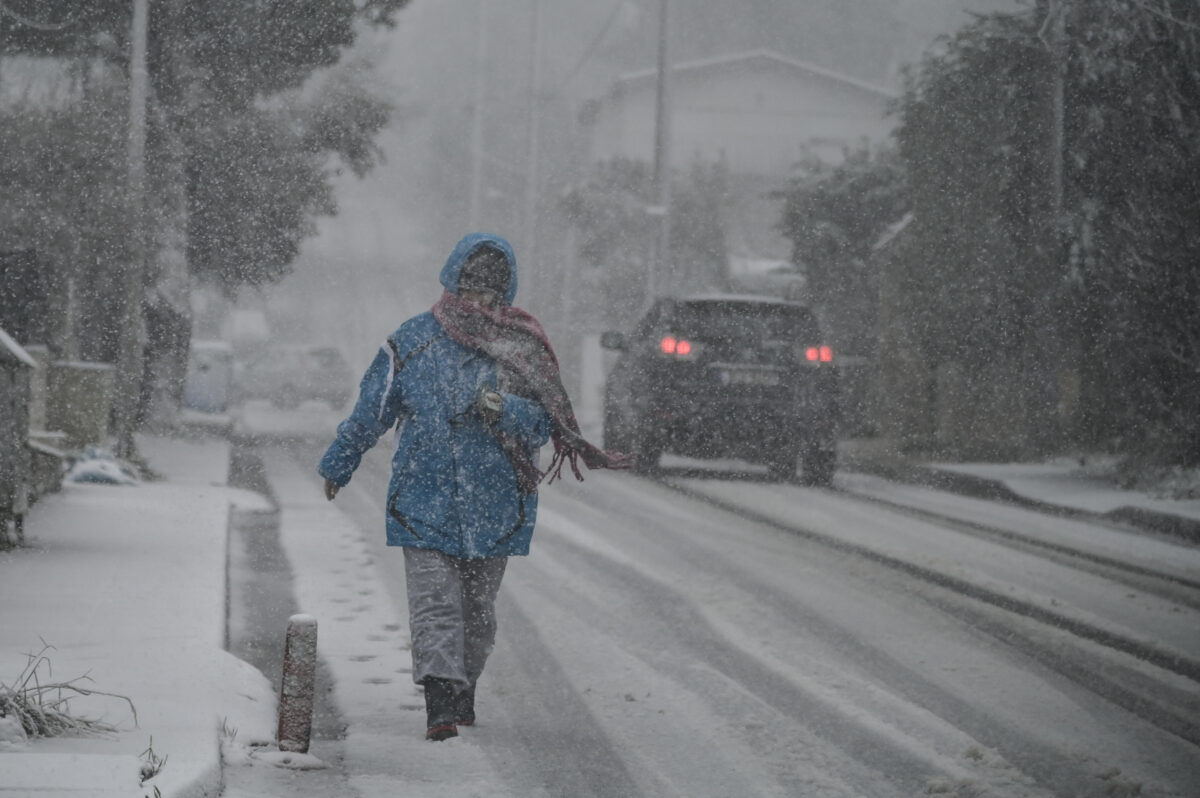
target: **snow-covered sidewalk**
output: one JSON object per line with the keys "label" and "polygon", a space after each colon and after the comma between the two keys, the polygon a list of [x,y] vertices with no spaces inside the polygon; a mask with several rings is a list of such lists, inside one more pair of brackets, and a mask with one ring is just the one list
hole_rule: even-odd
{"label": "snow-covered sidewalk", "polygon": [[[62,491],[35,505],[26,522],[26,547],[0,553],[0,683],[16,689],[23,674],[34,674],[24,686],[65,683],[96,692],[85,697],[64,689],[44,699],[71,698],[65,707],[71,716],[98,719],[117,730],[101,737],[56,737],[25,741],[12,717],[0,720],[0,796],[146,796],[157,790],[166,798],[219,794],[221,728],[239,729],[239,740],[273,738],[274,688],[262,674],[224,651],[228,516],[235,505],[253,508],[266,502],[261,496],[227,487],[230,443],[216,438],[194,441],[140,437],[140,451],[164,480],[133,485],[65,484]],[[165,763],[156,775],[142,783],[143,768],[157,760]],[[31,668],[29,657],[41,653],[45,659]]]}
{"label": "snow-covered sidewalk", "polygon": [[[982,498],[1015,500],[1030,506],[1042,506],[1120,521],[1169,534],[1193,543],[1200,543],[1200,499],[1176,499],[1118,487],[1102,470],[1067,458],[1031,463],[967,463],[925,462],[911,459],[899,454],[883,441],[863,439],[843,442],[841,455],[845,471],[860,471],[896,481],[921,485],[943,491]],[[1193,496],[1196,476],[1194,470],[1188,473]]]}
{"label": "snow-covered sidewalk", "polygon": [[[360,529],[338,506],[324,499],[314,470],[306,474],[298,464],[278,454],[264,460],[266,475],[280,506],[280,537],[294,576],[294,594],[301,610],[319,619],[318,654],[330,669],[335,702],[347,726],[344,764],[348,789],[361,798],[383,798],[394,796],[453,798],[506,798],[510,796],[487,756],[486,737],[500,730],[483,725],[469,730],[459,737],[436,745],[424,739],[425,717],[423,692],[412,683],[407,612],[389,599],[384,575],[366,535],[382,535],[382,519],[377,527]],[[363,490],[352,482],[347,491]]]}
{"label": "snow-covered sidewalk", "polygon": [[934,463],[933,468],[1001,482],[1017,495],[1038,502],[1103,515],[1129,508],[1200,521],[1200,499],[1177,500],[1119,488],[1106,478],[1092,474],[1078,464],[1063,458],[1043,463]]}
{"label": "snow-covered sidewalk", "polygon": [[[26,547],[0,553],[0,683],[15,688],[30,660],[49,645],[35,676],[42,685],[68,681],[95,694],[71,697],[66,709],[74,717],[100,720],[117,731],[102,736],[24,737],[14,720],[0,719],[0,798],[137,797],[187,798],[225,794],[222,769],[239,768],[237,795],[301,795],[313,779],[295,770],[270,767],[291,756],[274,751],[278,684],[225,651],[230,514],[236,510],[272,512],[277,508],[264,496],[228,487],[230,443],[215,437],[193,440],[141,437],[138,448],[162,480],[130,486],[66,483],[61,493],[43,498],[26,520]],[[273,491],[279,494],[281,531],[296,580],[296,602],[320,620],[319,648],[334,680],[334,696],[348,726],[345,794],[369,797],[396,793],[465,796],[494,795],[494,774],[481,747],[460,739],[434,749],[422,739],[423,699],[410,679],[407,623],[382,595],[363,534],[293,464],[282,459],[268,463]],[[142,770],[157,758],[166,764],[143,783]]]}

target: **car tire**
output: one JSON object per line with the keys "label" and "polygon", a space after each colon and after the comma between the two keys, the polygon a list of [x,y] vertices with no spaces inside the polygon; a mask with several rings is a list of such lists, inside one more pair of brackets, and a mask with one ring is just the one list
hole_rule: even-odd
{"label": "car tire", "polygon": [[610,404],[606,404],[602,437],[602,445],[605,450],[627,453],[632,449],[626,426],[622,425],[619,413]]}
{"label": "car tire", "polygon": [[805,485],[826,487],[831,485],[836,468],[837,455],[836,450],[815,448],[804,453],[802,467],[802,480]]}
{"label": "car tire", "polygon": [[662,453],[661,449],[645,446],[641,446],[635,452],[634,471],[639,474],[646,475],[657,473]]}
{"label": "car tire", "polygon": [[634,468],[637,473],[644,474],[651,474],[657,472],[663,449],[659,434],[656,430],[648,429],[646,423],[641,420],[636,420],[634,426],[638,431],[634,445],[635,463]]}
{"label": "car tire", "polygon": [[767,462],[768,473],[773,480],[783,482],[792,480],[797,475],[797,461],[799,454],[796,448],[788,447],[774,459]]}

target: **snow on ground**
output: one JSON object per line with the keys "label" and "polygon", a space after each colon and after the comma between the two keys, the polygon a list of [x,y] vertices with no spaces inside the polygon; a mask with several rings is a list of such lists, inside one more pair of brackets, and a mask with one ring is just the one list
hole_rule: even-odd
{"label": "snow on ground", "polygon": [[[1200,499],[1177,500],[1163,497],[1161,490],[1134,491],[1118,488],[1109,472],[1089,470],[1073,460],[1054,459],[1043,463],[933,463],[935,468],[1001,481],[1020,496],[1048,503],[1101,514],[1129,506],[1184,516],[1200,520]],[[1182,491],[1196,496],[1197,490]]]}
{"label": "snow on ground", "polygon": [[335,680],[335,700],[347,723],[346,764],[351,784],[363,798],[390,798],[403,786],[403,795],[466,798],[506,796],[482,748],[471,740],[471,730],[464,730],[460,737],[435,745],[424,740],[424,698],[411,679],[411,660],[406,612],[392,604],[365,535],[382,535],[381,529],[361,529],[320,493],[317,481],[290,461],[280,458],[267,461],[267,473],[281,506],[281,536],[295,579],[295,594],[302,611],[319,618],[318,649]]}
{"label": "snow on ground", "polygon": [[[407,625],[403,607],[391,604],[368,537],[381,534],[380,528],[361,528],[321,497],[314,477],[283,458],[268,462],[268,474],[282,506],[282,537],[296,580],[295,588],[302,610],[322,619],[318,646],[336,681],[335,698],[347,721],[346,767],[353,787],[362,798],[392,795],[400,784],[408,795],[511,795],[487,758],[496,746],[487,729],[466,729],[461,737],[434,748],[421,739],[423,701],[410,681]],[[946,783],[1008,784],[1004,794],[1034,795],[1040,792],[1000,758],[989,754],[986,763],[960,761],[944,752],[965,750],[961,733],[871,687],[869,678],[859,688],[861,707],[847,703],[848,684],[855,683],[848,671],[830,675],[818,655],[806,649],[787,658],[787,677],[803,685],[814,703],[835,716],[849,711],[875,736],[889,740],[948,776]],[[562,664],[580,685],[580,694],[605,723],[632,723],[621,735],[636,735],[655,727],[654,721],[625,717],[647,701],[630,702],[614,715],[604,700],[603,675],[627,677],[640,663],[622,654],[620,645],[599,646],[609,654],[596,658],[596,646],[581,642],[573,659]],[[694,777],[699,764],[691,755],[692,746],[703,742],[694,738],[686,751],[672,751],[670,741],[654,735],[628,752],[666,781],[658,786],[672,789]],[[249,430],[253,413],[260,414],[271,436],[328,436],[337,422],[320,408],[310,407],[290,416],[252,407],[243,420]],[[577,526],[546,503],[540,523],[543,535],[564,534],[602,557],[638,571],[654,570],[650,564],[635,564],[588,532],[571,531]],[[510,578],[508,589],[523,605],[548,607],[538,622],[555,637],[579,623],[563,609],[546,604]],[[722,602],[723,611],[704,616],[735,648],[753,651],[760,645],[747,631],[747,617],[729,623],[730,609]],[[676,724],[704,710],[685,711],[688,697],[652,673],[644,675],[657,700],[672,705]],[[756,755],[725,742],[716,759],[741,774],[755,767]],[[783,511],[768,485],[752,501],[767,513]],[[743,499],[755,483],[712,481],[712,485]],[[1155,542],[1144,556],[1170,562],[1177,549]],[[557,568],[543,547],[522,567]],[[682,511],[668,502],[655,509],[666,520]],[[891,528],[874,541],[898,546]],[[833,794],[844,792],[845,785],[832,782],[824,785]],[[672,777],[667,763],[674,761],[684,769]],[[774,668],[782,661],[774,654],[762,658]],[[721,718],[710,718],[708,728],[720,729]],[[564,570],[563,581],[582,587]],[[821,750],[821,740],[812,739],[812,751]],[[822,768],[810,768],[818,784]],[[797,677],[796,662],[808,664]],[[1172,549],[1160,556],[1154,546]],[[346,490],[365,490],[357,482]],[[910,534],[922,535],[916,523]],[[746,607],[758,607],[750,597]]]}
{"label": "snow on ground", "polygon": [[[1013,782],[1021,776],[995,756],[983,767],[957,755],[975,742],[932,714],[880,689],[870,678],[845,667],[838,653],[809,638],[781,634],[759,595],[747,593],[732,574],[727,584],[682,580],[647,550],[634,554],[605,540],[593,523],[576,523],[570,514],[551,509],[552,501],[541,512],[542,535],[560,537],[585,550],[595,573],[585,577],[570,562],[560,561],[547,543],[531,554],[529,566],[539,574],[508,585],[524,606],[539,607],[539,625],[565,658],[563,666],[576,691],[625,747],[624,755],[641,762],[638,770],[659,777],[656,785],[643,776],[642,795],[688,795],[688,786],[703,782],[705,795],[740,795],[749,783],[757,787],[753,794],[774,794],[775,784],[802,783],[806,794],[855,795],[854,765],[821,728],[822,719],[843,718],[867,744],[893,747],[942,775],[938,783]],[[718,650],[732,650],[747,658],[757,679],[768,679],[802,695],[808,714],[781,721],[747,682],[731,688],[729,667],[700,660],[675,663],[689,673],[685,681],[653,660],[637,656],[625,632],[582,624],[569,603],[548,600],[552,584],[569,585],[571,592],[597,606],[614,605],[614,567],[635,574],[662,594],[697,610],[697,633],[707,638],[708,654],[719,660]],[[706,550],[710,560],[754,568],[754,579],[792,589],[797,578],[813,583],[812,575],[780,574],[793,559],[786,552],[793,542],[783,537],[765,545],[780,548],[751,565],[746,550],[733,554],[719,516],[691,504],[676,516],[698,550]],[[700,694],[720,683],[737,691],[743,708],[736,712]],[[753,746],[745,739],[743,710],[762,731]],[[773,757],[768,750],[798,737],[804,744]],[[1009,793],[1017,797],[1043,794],[1025,784]],[[694,731],[689,735],[662,733],[663,724]],[[606,696],[625,694],[625,702],[606,701]],[[662,513],[673,526],[675,513]],[[634,507],[639,500],[630,494],[627,502]]]}
{"label": "snow on ground", "polygon": [[[910,597],[910,581],[898,576],[898,592],[886,590],[889,577],[868,567],[847,569],[835,550],[822,557],[823,547],[806,547],[795,534],[765,530],[751,519],[731,530],[731,515],[696,502],[681,501],[643,481],[602,476],[611,528],[590,524],[572,526],[571,543],[588,546],[587,555],[564,563],[562,584],[573,594],[596,590],[595,607],[632,604],[618,588],[634,582],[623,577],[628,570],[644,571],[636,585],[653,581],[664,586],[656,605],[699,607],[710,630],[683,612],[675,625],[695,630],[710,654],[729,667],[725,648],[771,665],[792,690],[804,693],[805,721],[830,730],[844,724],[898,749],[940,741],[940,751],[955,753],[954,735],[973,727],[954,714],[964,705],[1018,736],[1014,749],[1081,751],[1101,762],[1114,762],[1132,770],[1138,759],[1126,724],[1100,721],[1096,705],[1081,705],[1067,691],[1003,651],[970,634],[960,635]],[[925,543],[950,536],[913,519],[869,508],[849,513],[859,503],[831,492],[741,480],[707,479],[688,487],[723,496],[731,503],[829,537],[850,536],[869,547],[892,546],[893,556],[918,558]],[[887,687],[904,687],[904,673],[928,675],[935,692],[913,705]],[[567,529],[554,515],[543,516],[542,546],[529,560],[543,562],[550,540]],[[1065,654],[1079,644],[1062,634],[1050,647]],[[1046,630],[1033,621],[1023,625],[1027,633],[1042,635]],[[769,612],[789,596],[790,614]],[[1005,559],[1009,555],[994,547],[982,559]],[[958,565],[947,550],[948,570],[956,573]],[[1024,794],[1008,787],[987,794]],[[1193,633],[1186,629],[1172,638],[1186,641]],[[582,639],[567,642],[566,649],[587,645]],[[1161,771],[1150,764],[1148,783]],[[580,505],[572,506],[571,516],[582,517]],[[933,699],[952,695],[946,707]],[[1105,653],[1092,651],[1086,656],[1104,659]],[[856,655],[845,657],[848,643]]]}
{"label": "snow on ground", "polygon": [[[0,737],[0,798],[53,788],[87,795],[141,795],[155,785],[168,798],[212,792],[220,776],[218,749],[222,741],[229,766],[319,764],[261,747],[275,737],[276,690],[267,677],[224,652],[226,531],[230,507],[263,512],[274,509],[260,496],[226,487],[229,444],[213,438],[195,441],[145,437],[139,441],[144,455],[165,480],[131,485],[72,484],[36,505],[27,522],[28,547],[0,553],[0,682],[10,685],[45,641],[48,659],[39,680],[69,681],[85,676],[98,694],[71,699],[70,711],[113,723],[118,731],[103,738],[67,737],[26,742],[7,723]],[[319,649],[335,680],[335,700],[348,723],[346,768],[353,793],[365,798],[397,794],[507,798],[489,755],[488,729],[466,729],[460,738],[435,746],[423,741],[423,700],[410,678],[407,619],[388,594],[366,536],[382,534],[378,528],[363,529],[318,493],[316,479],[286,460],[268,462],[268,472],[281,504],[282,539],[295,576],[295,593],[302,610],[320,619]],[[1079,480],[1067,463],[1044,466],[952,466],[965,472],[1002,479],[1021,494],[1099,511],[1130,502],[1200,516],[1194,502],[1168,502]],[[263,406],[249,407],[237,421],[240,433],[329,437],[342,413],[311,404],[287,415]],[[1168,559],[1189,572],[1196,567],[1161,542],[1144,541],[1137,554],[1158,566]],[[151,749],[168,760],[161,773],[140,790],[137,776]],[[572,523],[547,504],[546,531],[578,539]],[[742,628],[710,615],[709,621],[743,649]],[[284,791],[247,794],[230,798],[304,794],[302,775]],[[755,482],[732,484],[742,501]],[[1069,523],[1058,522],[1053,534],[1075,536]],[[602,547],[594,552],[606,560],[628,561]],[[677,508],[662,504],[662,523],[669,523]],[[131,697],[137,712],[136,723],[126,701],[101,692]],[[820,502],[808,502],[806,513],[822,513]],[[554,567],[553,557],[540,557],[541,568]],[[577,666],[606,670],[603,662]],[[882,543],[897,546],[895,531]]]}
{"label": "snow on ground", "polygon": [[[903,484],[860,473],[839,473],[835,479],[836,487],[848,492],[953,518],[969,524],[1006,530],[1021,530],[1019,536],[1130,563],[1186,578],[1200,578],[1200,550],[1179,541],[1135,534],[1082,520],[1055,516],[1006,503],[984,500],[919,486]],[[1077,503],[1097,507],[1112,505],[1111,488],[1104,486],[1098,489],[1104,497],[1094,500],[1081,495],[1079,487],[1069,492],[1077,497]],[[1117,507],[1126,506],[1142,497],[1126,495],[1126,501],[1116,503]],[[1188,513],[1188,507],[1179,507],[1179,514]]]}
{"label": "snow on ground", "polygon": [[224,651],[225,531],[230,506],[261,506],[262,497],[224,487],[230,448],[224,443],[140,439],[141,450],[167,481],[134,485],[64,484],[63,491],[36,504],[26,522],[27,547],[0,553],[0,682],[12,687],[29,660],[48,645],[36,679],[44,683],[72,681],[96,694],[70,698],[70,715],[101,719],[118,730],[104,737],[61,737],[30,742],[10,737],[0,744],[0,796],[59,794],[51,788],[95,796],[140,794],[138,773],[152,751],[168,762],[144,790],[158,787],[166,797],[214,790],[220,777],[216,748],[223,722],[241,728],[246,736],[270,739],[274,691],[262,674]]}
{"label": "snow on ground", "polygon": [[[761,515],[784,524],[810,530],[917,567],[949,574],[995,593],[1137,639],[1188,641],[1191,618],[1174,611],[1174,600],[1145,595],[1138,603],[1131,603],[1104,578],[1087,574],[1076,574],[1064,581],[1062,567],[1036,553],[1010,551],[996,557],[994,544],[971,536],[942,534],[937,526],[927,521],[891,516],[884,520],[876,506],[849,506],[841,496],[815,491],[800,502],[771,484],[753,483],[747,484],[718,480],[698,480],[688,483],[691,489],[732,503],[754,508]],[[1200,552],[1196,548],[1144,540],[1148,549],[1175,560],[1174,569],[1194,580],[1200,573]],[[1200,658],[1200,638],[1192,637],[1186,655]]]}

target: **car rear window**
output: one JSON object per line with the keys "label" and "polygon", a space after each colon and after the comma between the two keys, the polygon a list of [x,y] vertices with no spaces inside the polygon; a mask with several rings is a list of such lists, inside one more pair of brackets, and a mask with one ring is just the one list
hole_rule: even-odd
{"label": "car rear window", "polygon": [[719,340],[782,340],[800,342],[816,342],[819,338],[816,322],[805,307],[761,302],[714,300],[678,303],[669,315],[669,323],[677,333],[700,339]]}

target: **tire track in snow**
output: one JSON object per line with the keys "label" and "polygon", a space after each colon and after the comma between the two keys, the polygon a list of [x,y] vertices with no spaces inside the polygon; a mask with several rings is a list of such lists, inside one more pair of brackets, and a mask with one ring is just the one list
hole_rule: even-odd
{"label": "tire track in snow", "polygon": [[1118,630],[1062,611],[1057,611],[991,587],[913,561],[888,554],[872,547],[786,521],[773,514],[759,511],[748,503],[731,501],[698,487],[665,481],[664,486],[681,494],[743,517],[805,538],[834,549],[859,556],[921,580],[946,588],[972,599],[986,603],[1045,624],[1066,630],[1077,636],[1135,657],[1200,684],[1200,661],[1168,646],[1124,634]]}
{"label": "tire track in snow", "polygon": [[[805,556],[823,564],[819,574],[844,572],[866,583],[846,586],[849,593],[885,585],[900,599],[916,598],[962,621],[961,626],[979,639],[971,645],[987,650],[997,647],[1007,681],[1002,689],[1016,696],[1042,695],[1023,716],[1021,706],[978,706],[970,690],[947,691],[942,675],[911,666],[899,666],[874,644],[872,636],[841,629],[837,617],[824,625],[798,620],[794,626],[780,625],[777,636],[831,637],[843,656],[918,706],[928,707],[974,738],[1003,751],[1010,760],[1059,792],[1079,795],[1079,786],[1103,779],[1112,762],[1150,762],[1147,782],[1163,777],[1167,782],[1195,787],[1196,748],[1123,714],[1132,708],[1117,702],[1099,714],[1113,716],[1110,732],[1094,732],[1077,743],[1054,730],[1061,717],[1074,716],[1086,727],[1097,703],[1092,684],[1081,686],[1070,668],[1079,658],[1056,662],[1034,655],[988,629],[976,629],[980,616],[962,612],[962,607],[981,607],[944,586],[912,581],[907,573],[889,568],[880,571],[874,558],[840,557],[840,551],[775,524],[760,525],[746,521],[740,507],[727,515],[708,503],[676,500],[678,492],[657,482],[598,474],[602,487],[567,488],[569,511],[556,498],[552,506],[595,531],[591,537],[618,540],[623,556],[614,559],[618,570],[632,560],[657,573],[672,556],[697,571],[694,581],[743,582],[769,605],[780,593],[784,604],[775,617],[804,616],[806,600],[760,582],[757,571],[747,576],[731,556],[751,552],[760,559],[778,559],[781,568],[801,563],[793,579],[800,581],[812,578],[800,559]],[[1065,761],[1063,751],[1090,747],[1096,755]],[[598,566],[582,555],[571,571],[584,575]],[[695,619],[680,619],[668,628],[687,628]],[[1094,650],[1080,654],[1094,669]],[[1039,655],[1049,651],[1046,640],[1040,640]],[[1007,615],[1007,629],[1021,629]],[[978,668],[990,671],[994,663],[984,661]],[[612,558],[599,557],[607,572]],[[790,556],[779,541],[791,541]],[[1194,698],[1194,685],[1181,690]],[[598,546],[591,538],[583,544],[590,549]],[[983,604],[1001,618],[1007,614]],[[1025,622],[1024,627],[1053,631]],[[1043,687],[1025,689],[1028,681]],[[1159,727],[1175,732],[1169,724]],[[577,535],[568,542],[578,545]]]}
{"label": "tire track in snow", "polygon": [[[534,584],[562,582],[561,590],[546,588],[543,600],[565,606],[595,631],[621,626],[625,615],[591,593],[637,596],[636,606],[646,608],[627,623],[650,627],[640,634],[651,642],[639,646],[622,636],[616,643],[697,694],[694,698],[728,719],[729,729],[757,724],[772,730],[771,737],[790,740],[791,748],[835,748],[808,762],[797,763],[794,758],[772,763],[764,751],[763,768],[779,773],[796,764],[833,769],[829,777],[854,784],[851,795],[905,795],[921,793],[936,785],[980,783],[1004,784],[1005,795],[1042,795],[1041,789],[990,750],[1001,744],[1013,748],[1027,745],[1022,729],[990,719],[965,700],[948,693],[852,631],[835,626],[809,612],[803,601],[783,592],[708,551],[684,556],[680,566],[697,578],[659,576],[655,556],[642,551],[630,558],[595,540],[596,533],[562,535],[563,521],[556,519],[544,524],[541,547],[561,563]],[[591,529],[620,528],[630,534],[687,539],[695,526],[655,523],[633,502],[624,502],[622,515],[596,514],[572,501],[569,511],[557,499],[552,506]],[[716,607],[706,606],[703,594],[683,587],[692,582],[732,581],[738,591],[754,597],[758,613],[773,620],[756,625],[744,616],[723,617],[722,607],[739,603],[723,595]],[[1090,774],[1063,764],[1057,748],[1026,755],[1041,762],[1033,771],[1058,786],[1085,781]],[[801,650],[783,654],[757,642],[755,634],[799,641]],[[865,674],[832,663],[868,663]],[[937,715],[921,705],[937,705]],[[710,524],[721,520],[706,512]]]}
{"label": "tire track in snow", "polygon": [[1200,580],[1137,564],[1098,552],[1041,538],[1024,532],[964,519],[961,515],[941,510],[932,510],[842,485],[834,488],[838,495],[888,509],[894,512],[951,528],[957,532],[1004,544],[1020,551],[1032,551],[1053,559],[1057,562],[1124,583],[1136,589],[1152,593],[1200,610]]}

